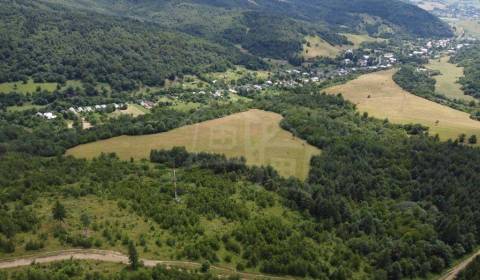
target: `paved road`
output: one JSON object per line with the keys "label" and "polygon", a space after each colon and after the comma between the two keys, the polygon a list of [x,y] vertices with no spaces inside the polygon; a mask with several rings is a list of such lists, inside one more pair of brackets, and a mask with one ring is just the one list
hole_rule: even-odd
{"label": "paved road", "polygon": [[463,261],[451,269],[447,272],[441,277],[440,276],[439,280],[454,280],[462,270],[466,268],[466,266],[475,259],[475,257],[480,255],[480,250],[479,250],[468,258]]}
{"label": "paved road", "polygon": [[[91,260],[117,263],[128,264],[128,257],[125,255],[119,252],[104,250],[94,250],[75,249],[71,250],[67,250],[51,252],[40,255],[23,256],[18,258],[0,260],[0,269],[12,268],[31,265],[34,263],[47,263],[72,259],[77,260]],[[174,266],[187,266],[191,268],[198,268],[202,265],[196,262],[180,261],[167,261],[142,259],[143,264],[147,267],[153,267],[157,265]],[[211,269],[228,274],[238,274],[244,279],[251,279],[260,277],[264,277],[268,279],[275,279],[282,280],[293,279],[293,278],[270,276],[252,273],[236,272],[229,268],[215,266],[211,266]]]}

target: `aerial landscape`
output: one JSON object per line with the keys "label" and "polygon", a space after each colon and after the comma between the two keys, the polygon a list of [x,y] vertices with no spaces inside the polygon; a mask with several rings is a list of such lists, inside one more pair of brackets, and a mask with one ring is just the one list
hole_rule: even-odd
{"label": "aerial landscape", "polygon": [[157,280],[272,279],[394,280],[409,279],[480,280],[480,89],[480,1],[473,0],[0,0],[0,280]]}

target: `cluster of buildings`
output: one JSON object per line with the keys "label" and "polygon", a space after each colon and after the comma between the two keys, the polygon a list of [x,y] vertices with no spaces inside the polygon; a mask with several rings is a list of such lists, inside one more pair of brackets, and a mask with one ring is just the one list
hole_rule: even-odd
{"label": "cluster of buildings", "polygon": [[52,120],[57,118],[57,114],[56,116],[53,112],[47,112],[43,113],[41,112],[37,112],[36,115],[40,117],[44,118],[48,120]]}
{"label": "cluster of buildings", "polygon": [[156,104],[154,102],[146,100],[141,100],[137,102],[139,103],[138,104],[143,107],[149,110],[153,108]]}
{"label": "cluster of buildings", "polygon": [[465,47],[470,46],[470,40],[465,40],[460,42],[454,39],[442,39],[436,40],[429,41],[422,45],[416,46],[410,49],[409,57],[415,56],[426,57],[424,58],[438,57],[440,52],[446,52],[450,54],[455,54],[459,50]]}
{"label": "cluster of buildings", "polygon": [[[100,104],[102,105],[98,105],[78,107],[74,108],[75,107],[71,107],[67,110],[75,114],[80,113],[86,113],[100,111],[104,111],[107,109],[108,105],[104,104]],[[114,104],[110,104],[116,109],[119,109],[125,106],[124,104],[120,104],[112,103]]]}

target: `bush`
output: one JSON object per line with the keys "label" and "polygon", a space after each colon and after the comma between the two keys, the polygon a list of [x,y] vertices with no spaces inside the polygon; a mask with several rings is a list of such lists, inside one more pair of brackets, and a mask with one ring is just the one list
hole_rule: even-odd
{"label": "bush", "polygon": [[15,246],[12,240],[7,240],[0,238],[0,251],[4,252],[5,253],[11,253],[15,252]]}
{"label": "bush", "polygon": [[41,241],[35,240],[31,240],[27,242],[25,246],[25,250],[30,251],[38,250],[44,248],[44,243]]}

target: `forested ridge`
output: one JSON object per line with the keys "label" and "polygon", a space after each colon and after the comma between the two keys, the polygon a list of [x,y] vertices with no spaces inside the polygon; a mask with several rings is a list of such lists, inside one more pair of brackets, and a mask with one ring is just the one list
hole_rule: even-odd
{"label": "forested ridge", "polygon": [[14,1],[2,0],[0,15],[0,82],[26,80],[31,77],[38,82],[46,81],[63,83],[67,80],[81,80],[87,82],[101,82],[109,84],[117,91],[131,90],[141,85],[155,86],[164,84],[165,79],[186,74],[196,74],[213,71],[223,71],[235,64],[243,64],[254,68],[265,67],[264,63],[249,55],[242,53],[231,45],[221,45],[174,31],[170,31],[155,24],[143,23],[139,21],[88,12],[75,11],[58,5],[20,0]]}
{"label": "forested ridge", "polygon": [[413,5],[395,0],[382,1],[374,0],[341,1],[325,0],[304,0],[292,2],[268,0],[254,1],[206,0],[187,0],[137,1],[125,0],[112,2],[107,0],[60,1],[54,0],[43,0],[63,5],[92,10],[99,12],[155,22],[163,26],[217,42],[236,43],[254,55],[263,57],[287,59],[294,58],[300,51],[303,40],[306,35],[318,35],[323,39],[333,45],[350,44],[340,33],[351,32],[369,33],[374,36],[437,37],[449,37],[454,35],[448,25],[429,13]]}

